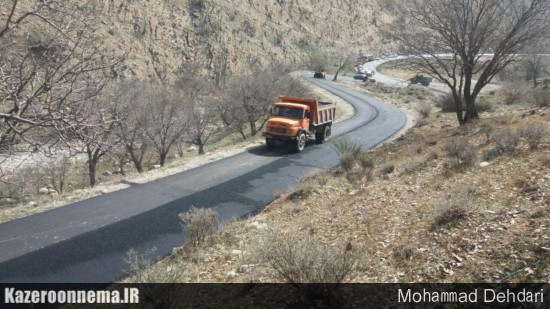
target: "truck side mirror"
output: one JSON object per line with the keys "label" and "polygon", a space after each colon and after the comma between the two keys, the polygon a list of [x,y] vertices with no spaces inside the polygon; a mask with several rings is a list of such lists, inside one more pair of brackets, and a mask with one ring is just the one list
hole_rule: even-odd
{"label": "truck side mirror", "polygon": [[311,112],[307,111],[305,113],[305,118],[309,119],[310,117],[310,113]]}

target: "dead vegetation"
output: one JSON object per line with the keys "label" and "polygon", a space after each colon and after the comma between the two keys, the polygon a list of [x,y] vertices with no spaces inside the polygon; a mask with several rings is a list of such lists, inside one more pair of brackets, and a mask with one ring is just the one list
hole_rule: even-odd
{"label": "dead vegetation", "polygon": [[[547,109],[507,105],[496,96],[493,111],[484,119],[458,128],[454,115],[437,112],[431,112],[426,126],[412,128],[406,135],[367,153],[351,140],[341,140],[333,146],[340,152],[342,165],[338,169],[320,172],[303,178],[295,190],[282,194],[260,214],[246,220],[233,222],[211,235],[213,242],[194,248],[195,254],[180,252],[155,266],[159,271],[175,265],[171,260],[178,261],[186,271],[177,282],[337,282],[341,280],[355,282],[517,282],[544,281],[550,277],[549,258],[550,198],[550,141],[547,134],[531,139],[526,131],[530,124],[549,124],[550,116]],[[488,162],[478,162],[478,157],[495,149],[499,153]],[[359,159],[365,152],[371,158],[362,165]],[[537,125],[532,125],[534,133],[539,131]],[[327,272],[342,274],[328,277]],[[306,265],[315,265],[314,270]]]}

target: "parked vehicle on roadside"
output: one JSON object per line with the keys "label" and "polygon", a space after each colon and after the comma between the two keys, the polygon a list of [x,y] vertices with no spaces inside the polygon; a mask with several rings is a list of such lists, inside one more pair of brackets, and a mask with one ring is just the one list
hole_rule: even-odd
{"label": "parked vehicle on roadside", "polygon": [[325,79],[325,78],[326,75],[324,71],[317,71],[315,72],[313,77],[316,78],[320,78]]}
{"label": "parked vehicle on roadside", "polygon": [[323,143],[327,141],[331,134],[331,127],[336,115],[336,104],[328,102],[321,102],[314,99],[280,96],[280,101],[274,104],[271,112],[271,116],[266,123],[266,129],[263,135],[266,139],[266,146],[270,148],[274,147],[277,142],[290,143],[295,152],[301,152],[305,147],[306,143],[309,138],[315,138],[316,143]]}
{"label": "parked vehicle on roadside", "polygon": [[367,76],[367,74],[365,73],[358,73],[352,77],[356,80],[364,80]]}
{"label": "parked vehicle on roadside", "polygon": [[420,84],[424,86],[428,86],[432,81],[432,78],[424,76],[424,75],[417,73],[416,75],[411,78],[410,79],[410,83],[413,84]]}

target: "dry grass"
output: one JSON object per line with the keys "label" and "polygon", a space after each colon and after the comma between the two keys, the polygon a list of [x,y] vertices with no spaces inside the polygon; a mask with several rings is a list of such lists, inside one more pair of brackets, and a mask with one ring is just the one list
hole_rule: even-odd
{"label": "dry grass", "polygon": [[180,218],[182,222],[182,226],[184,230],[190,238],[191,243],[196,246],[204,242],[207,236],[211,235],[217,228],[218,220],[218,213],[208,208],[198,208],[192,207],[189,211],[179,214],[179,218]]}
{"label": "dry grass", "polygon": [[[203,253],[199,263],[184,262],[186,273],[182,282],[288,282],[273,267],[256,259],[258,236],[275,230],[282,239],[289,235],[308,235],[315,239],[314,243],[326,245],[338,252],[351,240],[352,248],[360,247],[369,248],[359,256],[357,267],[350,278],[352,282],[472,282],[516,281],[525,282],[546,280],[550,275],[547,252],[542,247],[548,248],[544,238],[550,226],[550,214],[548,210],[550,189],[550,146],[547,136],[541,139],[536,149],[531,150],[524,146],[527,142],[516,144],[516,155],[499,157],[485,167],[449,170],[445,147],[450,141],[465,139],[480,152],[485,153],[495,146],[495,142],[487,143],[486,133],[490,135],[532,123],[550,123],[550,113],[546,110],[525,113],[514,106],[501,105],[483,119],[492,125],[489,134],[479,128],[483,125],[475,124],[457,127],[455,115],[439,113],[430,119],[431,125],[413,129],[406,135],[371,152],[378,177],[370,179],[366,187],[361,168],[357,162],[347,172],[342,169],[321,172],[320,176],[311,176],[302,180],[302,185],[315,187],[314,194],[294,200],[284,197],[275,201],[260,214],[242,222],[226,227],[235,240],[228,242],[213,243],[208,251]],[[242,256],[232,255],[233,250],[242,251]],[[410,164],[410,172],[404,172],[404,167]],[[338,267],[337,263],[326,267]]]}
{"label": "dry grass", "polygon": [[290,231],[284,234],[276,230],[269,230],[260,238],[255,251],[257,262],[272,270],[275,277],[285,282],[292,283],[338,283],[349,281],[355,274],[358,267],[359,259],[363,253],[362,249],[349,243],[332,246],[326,243],[310,232],[296,231]]}

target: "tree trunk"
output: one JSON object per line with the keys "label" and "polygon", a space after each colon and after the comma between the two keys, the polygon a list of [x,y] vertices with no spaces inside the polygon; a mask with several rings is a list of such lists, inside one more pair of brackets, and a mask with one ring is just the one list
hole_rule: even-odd
{"label": "tree trunk", "polygon": [[534,87],[535,88],[538,86],[537,79],[536,77],[533,77],[533,81]]}
{"label": "tree trunk", "polygon": [[96,170],[97,162],[98,160],[94,158],[89,158],[88,163],[89,178],[90,186],[93,187],[95,186],[96,182]]}
{"label": "tree trunk", "polygon": [[161,167],[164,166],[165,161],[167,156],[167,152],[161,152],[159,158],[160,156],[160,165]]}
{"label": "tree trunk", "polygon": [[134,151],[133,147],[129,146],[127,148],[130,155],[131,159],[134,164],[135,167],[139,174],[143,172],[142,163],[142,157],[140,158],[138,158]]}
{"label": "tree trunk", "polygon": [[256,127],[256,123],[253,121],[249,121],[251,132],[251,136],[255,136],[258,132],[257,128]]}
{"label": "tree trunk", "polygon": [[[472,120],[480,118],[479,117],[479,115],[475,106],[474,101],[468,102],[467,100],[466,105],[466,112],[464,116],[463,122],[460,124],[462,125],[472,121]],[[469,99],[472,100],[472,98]]]}
{"label": "tree trunk", "polygon": [[200,142],[198,144],[198,153],[199,155],[203,155],[205,154],[204,147],[204,143]]}
{"label": "tree trunk", "polygon": [[340,69],[338,69],[335,74],[332,80],[335,81],[337,81],[338,76]]}
{"label": "tree trunk", "polygon": [[244,141],[245,140],[247,139],[245,134],[243,130],[244,129],[239,129],[239,133],[240,133]]}

